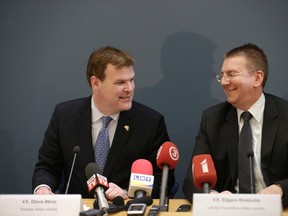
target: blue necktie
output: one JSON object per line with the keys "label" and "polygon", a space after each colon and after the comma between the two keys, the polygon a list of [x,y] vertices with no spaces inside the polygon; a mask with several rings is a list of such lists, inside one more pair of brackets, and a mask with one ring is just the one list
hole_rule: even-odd
{"label": "blue necktie", "polygon": [[102,119],[102,127],[98,135],[94,149],[95,159],[96,164],[99,165],[100,169],[103,171],[106,162],[107,156],[110,148],[109,135],[109,131],[108,126],[109,122],[113,119],[109,116],[104,116],[100,119]]}
{"label": "blue necktie", "polygon": [[[242,119],[243,117],[244,123],[239,137],[238,156],[238,167],[239,189],[239,193],[251,193],[255,191],[255,186],[251,185],[254,180],[253,163],[253,158],[254,152],[253,154],[252,136],[252,132],[251,127],[249,122],[252,117],[253,117],[251,113],[247,111],[241,114]],[[251,161],[249,160],[249,156],[253,156],[252,157]],[[250,170],[250,165],[252,168],[252,170]],[[252,171],[252,173],[249,172]],[[250,187],[252,186],[253,188]]]}

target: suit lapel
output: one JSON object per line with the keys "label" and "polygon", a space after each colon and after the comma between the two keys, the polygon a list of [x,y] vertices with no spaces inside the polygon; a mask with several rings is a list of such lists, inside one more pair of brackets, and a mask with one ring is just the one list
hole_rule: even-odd
{"label": "suit lapel", "polygon": [[80,141],[79,145],[81,149],[82,154],[80,155],[85,155],[82,159],[86,161],[86,163],[94,161],[94,153],[92,140],[91,121],[91,97],[90,97],[80,106],[79,111],[77,114],[79,115],[77,121],[78,128],[78,132],[80,136]]}
{"label": "suit lapel", "polygon": [[133,130],[134,123],[133,120],[132,115],[132,111],[124,111],[120,113],[120,114],[117,126],[112,144],[111,148],[109,152],[106,164],[103,172],[105,176],[109,176],[112,172],[113,168],[117,163],[121,155],[122,150],[124,149],[127,143],[129,136]]}
{"label": "suit lapel", "polygon": [[269,181],[268,176],[269,162],[271,158],[271,154],[276,134],[277,129],[279,122],[278,114],[276,106],[273,100],[269,96],[265,94],[265,104],[264,115],[263,124],[262,135],[261,156],[261,166],[264,178],[266,184],[270,184],[270,179]]}
{"label": "suit lapel", "polygon": [[227,122],[223,125],[223,130],[222,128],[221,132],[223,135],[225,144],[228,151],[228,158],[232,175],[231,174],[232,180],[232,184],[233,186],[237,179],[238,165],[238,142],[239,136],[238,127],[237,112],[235,108],[231,106],[231,107],[228,111],[226,117]]}

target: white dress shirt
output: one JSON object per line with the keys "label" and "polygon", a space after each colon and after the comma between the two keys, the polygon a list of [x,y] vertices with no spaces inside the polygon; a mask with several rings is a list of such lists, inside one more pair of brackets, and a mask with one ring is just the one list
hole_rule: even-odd
{"label": "white dress shirt", "polygon": [[[97,137],[102,127],[102,119],[101,121],[102,116],[106,116],[101,112],[100,112],[98,108],[96,106],[93,99],[93,95],[91,98],[91,107],[92,111],[91,122],[92,138],[93,146],[94,148],[96,141]],[[112,119],[108,126],[109,134],[109,138],[110,146],[111,148],[112,143],[115,133],[119,117],[119,113],[118,113],[109,116],[112,118]]]}
{"label": "white dress shirt", "polygon": [[[261,154],[262,134],[263,120],[265,104],[265,97],[263,93],[260,97],[248,110],[253,116],[250,121],[250,124],[252,132],[253,142],[254,160],[254,164],[255,184],[255,188],[256,192],[266,187],[261,169]],[[239,130],[239,134],[240,134],[243,124],[244,124],[244,120],[240,117],[243,112],[242,110],[237,109],[238,120]],[[237,180],[236,190],[239,191],[239,181]]]}

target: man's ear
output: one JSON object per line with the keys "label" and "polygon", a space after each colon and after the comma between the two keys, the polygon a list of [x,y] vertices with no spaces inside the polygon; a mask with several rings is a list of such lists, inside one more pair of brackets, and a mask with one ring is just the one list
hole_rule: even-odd
{"label": "man's ear", "polygon": [[255,73],[255,85],[254,83],[255,87],[259,87],[257,86],[262,85],[264,78],[264,72],[261,70],[257,70]]}
{"label": "man's ear", "polygon": [[95,76],[91,76],[90,81],[91,87],[93,90],[97,90],[99,86],[100,82],[100,80]]}

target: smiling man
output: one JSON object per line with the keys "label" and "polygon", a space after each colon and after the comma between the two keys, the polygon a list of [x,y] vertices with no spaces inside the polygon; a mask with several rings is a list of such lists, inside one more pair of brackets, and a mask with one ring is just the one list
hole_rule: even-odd
{"label": "smiling man", "polygon": [[[263,50],[257,46],[249,43],[231,50],[225,55],[220,75],[216,76],[217,80],[221,85],[227,97],[227,101],[214,106],[204,111],[192,156],[203,154],[211,154],[214,162],[217,174],[217,181],[216,185],[211,192],[216,193],[250,193],[242,189],[244,184],[242,181],[239,181],[240,169],[242,174],[242,170],[248,171],[243,168],[240,153],[241,145],[239,139],[241,130],[244,123],[242,116],[243,112],[248,113],[251,118],[249,122],[252,134],[251,139],[251,151],[246,150],[244,157],[245,161],[251,155],[253,162],[253,172],[254,184],[250,185],[254,187],[256,193],[263,194],[281,194],[284,206],[288,206],[288,138],[287,134],[288,120],[288,102],[280,98],[264,92],[264,89],[268,75],[268,62]],[[187,199],[191,201],[193,192],[202,192],[195,188],[190,164],[183,186],[183,190]]]}
{"label": "smiling man", "polygon": [[[134,61],[133,57],[129,54],[116,48],[108,46],[97,49],[90,56],[87,67],[87,80],[92,90],[92,96],[73,100],[61,103],[56,106],[50,122],[45,134],[42,146],[39,151],[39,160],[36,164],[32,183],[34,194],[52,194],[56,191],[63,193],[67,183],[73,158],[73,148],[78,145],[81,150],[78,154],[68,193],[75,194],[81,194],[83,198],[93,197],[88,191],[85,172],[85,167],[92,162],[96,162],[102,170],[104,176],[108,178],[109,188],[106,192],[107,199],[113,200],[115,196],[121,195],[126,200],[129,183],[131,166],[136,159],[148,159],[153,166],[154,183],[152,195],[155,199],[159,197],[162,172],[156,165],[156,159],[157,151],[163,143],[169,139],[163,115],[133,100],[135,86],[134,81],[135,74],[133,69]],[[169,172],[168,189],[175,183],[174,169]],[[108,145],[107,151],[102,151],[98,140],[107,141]],[[102,130],[106,131],[107,137],[100,135]],[[107,123],[105,130],[101,127]],[[102,119],[109,119],[106,123]]]}

